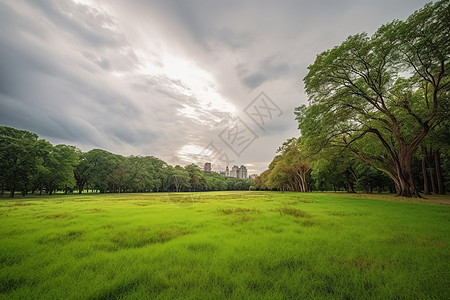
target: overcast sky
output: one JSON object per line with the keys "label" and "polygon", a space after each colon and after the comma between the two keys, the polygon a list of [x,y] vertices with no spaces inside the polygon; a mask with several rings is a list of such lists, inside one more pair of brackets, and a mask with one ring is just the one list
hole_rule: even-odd
{"label": "overcast sky", "polygon": [[[250,174],[265,170],[282,142],[299,134],[293,111],[296,106],[308,103],[302,80],[317,54],[341,43],[347,36],[362,32],[372,33],[381,25],[396,19],[404,19],[427,2],[418,0],[270,1],[180,1],[108,0],[102,1],[28,0],[0,0],[0,124],[34,132],[55,144],[62,143],[76,146],[84,151],[97,148],[124,155],[153,155],[173,165],[212,161],[214,170],[224,169],[227,156],[230,165],[246,164]],[[232,132],[246,132],[248,136],[240,137]]]}

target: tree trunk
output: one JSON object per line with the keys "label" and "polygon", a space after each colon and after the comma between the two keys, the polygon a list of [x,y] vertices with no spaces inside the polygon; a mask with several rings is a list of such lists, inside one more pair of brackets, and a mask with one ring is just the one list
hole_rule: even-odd
{"label": "tree trunk", "polygon": [[416,188],[414,184],[411,164],[412,152],[408,153],[399,158],[399,166],[397,169],[397,178],[398,182],[397,189],[397,196],[422,198],[421,197]]}
{"label": "tree trunk", "polygon": [[431,192],[432,194],[436,194],[437,192],[436,181],[434,175],[433,168],[430,167],[429,169],[429,173],[431,185]]}
{"label": "tree trunk", "polygon": [[347,192],[348,193],[355,193],[354,189],[353,184],[350,179],[350,174],[351,176],[350,170],[349,172],[348,168],[345,174],[346,176]]}
{"label": "tree trunk", "polygon": [[428,169],[427,152],[425,147],[422,143],[421,145],[422,159],[422,170],[424,182],[424,194],[429,195],[430,195],[429,185],[428,176]]}
{"label": "tree trunk", "polygon": [[434,152],[435,167],[436,175],[437,180],[438,194],[445,194],[445,189],[443,176],[441,167],[440,158],[440,153],[439,149],[435,149]]}
{"label": "tree trunk", "polygon": [[437,192],[436,182],[434,174],[434,169],[432,168],[433,158],[433,154],[434,152],[432,147],[430,147],[430,150],[429,150],[427,159],[428,163],[429,176],[431,187],[431,194],[436,194]]}
{"label": "tree trunk", "polygon": [[15,186],[12,186],[10,190],[10,198],[14,198],[15,194]]}

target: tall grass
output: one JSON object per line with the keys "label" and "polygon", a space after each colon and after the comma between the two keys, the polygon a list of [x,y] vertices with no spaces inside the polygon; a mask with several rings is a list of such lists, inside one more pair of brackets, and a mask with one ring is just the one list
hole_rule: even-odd
{"label": "tall grass", "polygon": [[351,196],[344,194],[314,194],[259,192],[210,192],[194,194],[161,194],[63,195],[0,201],[0,299],[171,299],[175,298],[208,299],[234,298],[271,299],[301,298],[340,299],[449,299],[450,265],[450,206],[446,205],[392,201],[384,196]]}

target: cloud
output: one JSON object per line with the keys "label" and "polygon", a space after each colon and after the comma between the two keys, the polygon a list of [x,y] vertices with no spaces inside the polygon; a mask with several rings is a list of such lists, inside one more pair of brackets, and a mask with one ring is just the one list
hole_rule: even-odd
{"label": "cloud", "polygon": [[[306,74],[306,67],[313,62],[316,54],[339,43],[349,35],[363,31],[372,32],[382,24],[396,18],[405,18],[427,1],[318,1],[208,1],[204,0],[186,1],[100,1],[19,0],[0,2],[0,124],[32,131],[53,142],[76,145],[85,150],[100,148],[125,155],[153,155],[173,164],[186,164],[201,159],[196,152],[213,141],[225,149],[218,139],[219,133],[237,116],[245,119],[244,108],[263,90],[285,113],[268,123],[265,131],[258,131],[259,138],[239,157],[234,156],[235,164],[249,164],[249,173],[261,172],[268,164],[283,141],[298,134],[292,108],[307,102],[301,80]],[[248,125],[257,130],[247,118]]]}

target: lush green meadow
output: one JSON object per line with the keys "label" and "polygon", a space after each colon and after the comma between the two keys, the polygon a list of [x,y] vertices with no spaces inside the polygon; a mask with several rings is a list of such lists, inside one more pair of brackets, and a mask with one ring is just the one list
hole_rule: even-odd
{"label": "lush green meadow", "polygon": [[[450,299],[450,205],[379,200],[380,196],[365,197],[360,195],[262,192],[208,192],[191,194],[110,194],[56,195],[49,197],[27,197],[0,201],[0,298],[7,299],[115,299],[176,298],[209,299],[231,298],[276,299],[294,298],[365,299]],[[439,203],[448,203],[448,197],[425,200]]]}

